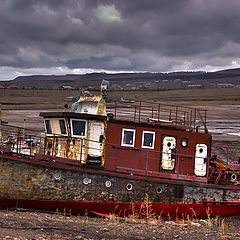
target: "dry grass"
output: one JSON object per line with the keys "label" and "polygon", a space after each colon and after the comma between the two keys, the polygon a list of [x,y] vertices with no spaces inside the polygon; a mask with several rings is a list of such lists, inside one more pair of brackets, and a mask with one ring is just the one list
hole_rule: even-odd
{"label": "dry grass", "polygon": [[32,90],[10,89],[0,89],[0,105],[1,103],[3,108],[19,109],[28,108],[43,108],[56,107],[60,107],[64,105],[64,98],[70,96],[74,96],[78,95],[78,91],[74,90],[75,91],[57,90]]}
{"label": "dry grass", "polygon": [[[175,221],[165,221],[160,217],[152,213],[151,204],[147,195],[141,209],[141,213],[136,212],[124,221],[114,218],[94,218],[86,216],[72,216],[70,211],[65,211],[61,213],[57,210],[55,214],[51,214],[36,212],[20,211],[0,211],[0,239],[87,239],[190,239],[198,238],[202,240],[215,239],[240,239],[240,231],[239,226],[240,222],[240,218],[217,218],[211,219],[210,217],[206,220],[202,220],[189,217]],[[145,219],[139,220],[139,217],[145,215]]]}
{"label": "dry grass", "polygon": [[[225,104],[230,105],[240,104],[240,88],[228,88],[224,89],[193,89],[179,90],[157,91],[118,91],[112,92],[111,90],[108,94],[108,98],[118,99],[122,98],[129,99],[154,102],[160,102],[189,105],[221,105]],[[0,89],[0,102],[3,108],[41,108],[62,107],[64,103],[64,98],[70,96],[78,96],[78,90],[33,90],[11,89]]]}
{"label": "dry grass", "polygon": [[240,88],[221,88],[219,89],[195,89],[179,90],[157,91],[140,91],[110,92],[108,96],[115,98],[119,98],[123,97],[124,98],[137,100],[148,101],[172,103],[188,105],[223,105],[228,104],[226,105],[240,104]]}
{"label": "dry grass", "polygon": [[[212,218],[210,216],[210,210],[207,211],[208,217],[206,220],[203,220],[196,218],[196,212],[190,218],[189,214],[186,219],[182,218],[174,221],[170,220],[170,216],[167,221],[162,218],[153,213],[147,194],[145,200],[142,204],[141,208],[139,212],[135,211],[134,204],[132,208],[133,212],[131,216],[125,217],[125,221],[121,221],[120,218],[113,214],[104,220],[106,221],[117,224],[120,226],[123,224],[129,224],[130,228],[139,229],[152,229],[154,232],[158,231],[159,235],[158,234],[159,239],[191,239],[195,238],[208,239],[238,239],[240,236],[240,230],[238,225],[240,219],[236,218],[218,218],[220,217]],[[147,238],[151,239],[155,235],[148,235]],[[139,237],[144,237],[145,240],[146,235],[139,235]]]}

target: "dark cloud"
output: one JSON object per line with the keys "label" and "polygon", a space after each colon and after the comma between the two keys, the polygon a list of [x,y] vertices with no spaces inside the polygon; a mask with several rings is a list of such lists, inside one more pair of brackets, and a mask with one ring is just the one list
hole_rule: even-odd
{"label": "dark cloud", "polygon": [[29,68],[48,70],[61,67],[68,70],[82,68],[117,71],[161,71],[184,70],[208,70],[227,67],[240,67],[240,35],[239,30],[240,14],[240,0],[234,0],[167,0],[138,0],[134,1],[124,0],[103,0],[99,1],[93,0],[23,0],[2,0],[0,7],[0,74],[6,74],[5,70],[1,72],[1,69],[10,69],[25,73]]}

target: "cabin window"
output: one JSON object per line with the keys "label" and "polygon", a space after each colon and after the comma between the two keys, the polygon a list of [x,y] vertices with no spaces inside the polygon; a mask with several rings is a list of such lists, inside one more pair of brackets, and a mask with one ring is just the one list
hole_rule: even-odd
{"label": "cabin window", "polygon": [[155,136],[155,132],[145,131],[143,131],[142,140],[142,148],[148,148],[153,149],[154,147]]}
{"label": "cabin window", "polygon": [[186,138],[181,138],[181,147],[183,148],[187,148],[188,146],[188,139]]}
{"label": "cabin window", "polygon": [[122,132],[122,144],[120,145],[125,146],[127,146],[134,147],[135,137],[135,130],[131,129],[123,129]]}
{"label": "cabin window", "polygon": [[73,137],[86,137],[86,121],[84,120],[71,119],[71,132]]}
{"label": "cabin window", "polygon": [[64,119],[59,119],[59,124],[60,134],[65,135],[67,135],[66,123]]}
{"label": "cabin window", "polygon": [[45,124],[45,129],[48,135],[49,134],[53,134],[53,130],[51,120],[47,119],[44,120]]}

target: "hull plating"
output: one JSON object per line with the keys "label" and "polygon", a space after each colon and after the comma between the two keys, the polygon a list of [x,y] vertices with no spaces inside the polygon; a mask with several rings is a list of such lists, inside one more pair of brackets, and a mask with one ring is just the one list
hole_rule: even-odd
{"label": "hull plating", "polygon": [[[165,217],[169,216],[176,217],[187,217],[187,215],[202,218],[220,216],[231,216],[240,215],[240,192],[239,188],[231,186],[216,186],[211,184],[193,183],[186,181],[174,181],[158,178],[149,178],[123,173],[109,172],[102,170],[86,169],[79,167],[62,164],[57,164],[49,165],[48,162],[20,157],[15,157],[7,155],[0,155],[0,206],[2,209],[11,208],[19,208],[32,209],[55,212],[71,212],[71,214],[82,214],[96,212],[104,214],[115,214],[119,216],[124,216],[133,214],[137,214],[144,217],[144,208],[150,207],[152,213]],[[203,203],[204,200],[213,202],[208,202]],[[144,204],[145,201],[150,204]]]}

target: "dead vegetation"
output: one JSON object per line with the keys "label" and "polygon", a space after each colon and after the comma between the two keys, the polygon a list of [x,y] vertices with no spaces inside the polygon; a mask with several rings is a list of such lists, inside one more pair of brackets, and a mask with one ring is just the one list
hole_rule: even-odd
{"label": "dead vegetation", "polygon": [[59,213],[51,214],[35,212],[17,211],[0,211],[0,239],[12,239],[16,240],[25,239],[80,239],[84,240],[91,239],[191,239],[196,238],[204,240],[205,239],[240,239],[240,231],[239,226],[240,222],[240,218],[231,218],[221,219],[219,218],[203,220],[192,220],[190,219],[174,221],[162,221],[150,218],[143,221],[134,221],[131,219],[124,221],[106,218],[95,218],[84,216],[64,216],[64,214],[60,215]]}

